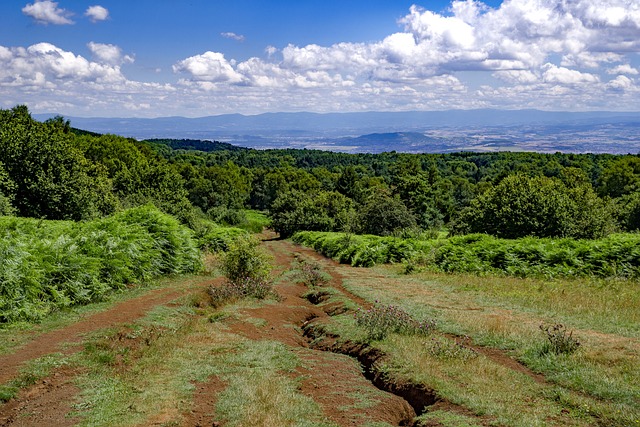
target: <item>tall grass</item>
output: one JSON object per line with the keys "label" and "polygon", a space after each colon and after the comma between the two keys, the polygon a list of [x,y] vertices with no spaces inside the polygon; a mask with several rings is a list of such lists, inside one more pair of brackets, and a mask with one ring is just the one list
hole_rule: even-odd
{"label": "tall grass", "polygon": [[323,254],[353,266],[371,266],[384,263],[401,262],[420,263],[433,270],[447,272],[466,272],[478,274],[499,274],[523,277],[577,277],[590,276],[604,278],[640,278],[640,234],[617,234],[598,240],[557,239],[545,238],[500,239],[482,234],[474,234],[446,239],[423,240],[392,237],[364,236],[323,232],[300,232],[292,237],[296,242],[313,248]]}
{"label": "tall grass", "polygon": [[99,300],[110,291],[166,274],[194,272],[202,268],[201,256],[191,231],[172,217],[161,212],[152,206],[144,206],[124,211],[110,217],[88,222],[50,221],[11,217],[0,217],[0,324],[23,320],[34,321],[59,308]]}

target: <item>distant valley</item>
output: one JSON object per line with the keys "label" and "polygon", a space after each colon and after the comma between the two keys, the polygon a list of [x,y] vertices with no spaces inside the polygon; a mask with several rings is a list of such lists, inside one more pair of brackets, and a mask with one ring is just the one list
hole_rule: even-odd
{"label": "distant valley", "polygon": [[[634,154],[640,153],[640,113],[602,112],[570,113],[533,110],[452,110],[432,112],[378,112],[325,114],[307,113],[269,113],[252,116],[235,114],[196,118],[170,117],[149,119],[133,118],[90,118],[68,117],[74,127],[101,133],[111,133],[139,139],[168,138],[214,140],[255,149],[288,148],[377,153],[386,151],[439,153],[463,151],[487,152],[494,151],[515,151]],[[42,121],[55,114],[42,114],[33,116]]]}

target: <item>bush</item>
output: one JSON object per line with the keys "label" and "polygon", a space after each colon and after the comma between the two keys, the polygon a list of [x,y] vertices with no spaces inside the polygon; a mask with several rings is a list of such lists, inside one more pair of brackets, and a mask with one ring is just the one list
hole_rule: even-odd
{"label": "bush", "polygon": [[258,249],[259,240],[245,234],[238,237],[229,243],[227,251],[222,254],[221,269],[228,280],[220,286],[211,286],[208,291],[213,306],[217,307],[229,302],[245,298],[263,299],[270,295],[278,296],[273,290],[269,280],[269,276],[271,268],[267,255]]}
{"label": "bush", "polygon": [[300,232],[292,237],[295,242],[311,247],[317,251],[342,263],[365,267],[380,263],[405,262],[410,272],[418,263],[434,271],[508,275],[523,277],[569,277],[640,278],[640,234],[615,234],[599,240],[555,239],[524,238],[520,239],[500,239],[483,234],[474,234],[446,239],[426,240],[354,235],[342,233]]}
{"label": "bush", "polygon": [[547,340],[540,351],[542,355],[552,353],[557,355],[574,353],[580,346],[579,340],[573,336],[573,331],[569,332],[563,324],[546,325],[542,324],[539,329],[546,334]]}
{"label": "bush", "polygon": [[227,227],[221,226],[211,221],[204,219],[196,219],[191,226],[195,233],[195,237],[199,248],[204,251],[219,252],[226,251],[231,243],[240,237],[249,235],[246,230],[235,227]]}
{"label": "bush", "polygon": [[232,283],[241,283],[246,280],[249,279],[259,282],[268,280],[271,268],[268,256],[258,249],[259,241],[253,237],[247,236],[240,236],[230,243],[226,252],[222,254],[221,263],[221,269],[226,278]]}

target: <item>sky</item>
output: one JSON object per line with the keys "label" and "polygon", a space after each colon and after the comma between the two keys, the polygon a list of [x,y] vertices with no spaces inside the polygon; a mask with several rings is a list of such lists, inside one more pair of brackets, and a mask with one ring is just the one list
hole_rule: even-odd
{"label": "sky", "polygon": [[425,0],[418,2],[399,0],[175,0],[95,0],[1,0],[0,5],[0,109],[26,103],[32,113],[49,113],[85,117],[155,117],[174,116],[197,117],[230,113],[400,111],[490,108],[565,111],[640,111],[640,0],[531,0],[453,1]]}

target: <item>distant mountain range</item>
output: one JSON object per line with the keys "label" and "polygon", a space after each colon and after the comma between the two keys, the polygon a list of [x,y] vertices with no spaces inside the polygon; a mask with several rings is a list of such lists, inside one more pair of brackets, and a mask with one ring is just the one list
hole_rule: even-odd
{"label": "distant mountain range", "polygon": [[[482,109],[417,112],[376,112],[320,114],[316,113],[268,113],[249,116],[233,114],[195,118],[169,117],[147,119],[139,118],[92,118],[68,117],[73,127],[100,133],[111,133],[139,139],[162,138],[216,140],[253,148],[312,148],[354,152],[407,151],[411,152],[486,151],[504,150],[635,153],[640,152],[640,113],[610,112],[552,112],[536,110],[502,110]],[[36,119],[43,120],[56,114],[35,114]]]}

